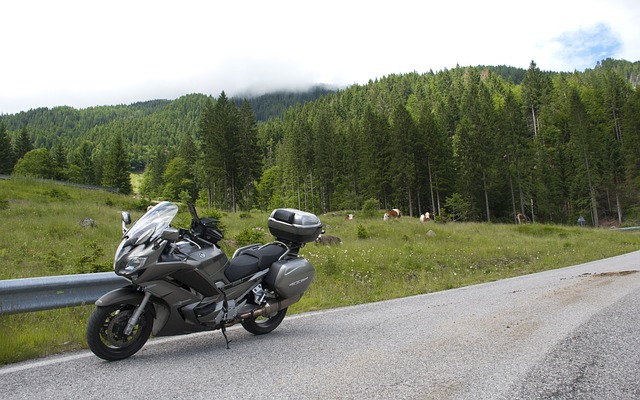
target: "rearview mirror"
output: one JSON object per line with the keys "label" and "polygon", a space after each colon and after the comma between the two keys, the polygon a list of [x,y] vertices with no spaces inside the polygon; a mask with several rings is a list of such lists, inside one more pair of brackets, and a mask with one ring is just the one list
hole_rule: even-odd
{"label": "rearview mirror", "polygon": [[122,213],[121,211],[122,226],[122,230],[123,236],[127,231],[127,230],[126,226],[131,223],[131,217],[129,213],[125,211],[123,211]]}
{"label": "rearview mirror", "polygon": [[164,230],[161,235],[161,238],[165,240],[171,241],[175,241],[179,240],[179,232],[177,229],[168,227]]}
{"label": "rearview mirror", "polygon": [[131,223],[131,217],[129,213],[130,212],[123,211],[122,214],[122,222],[127,225]]}

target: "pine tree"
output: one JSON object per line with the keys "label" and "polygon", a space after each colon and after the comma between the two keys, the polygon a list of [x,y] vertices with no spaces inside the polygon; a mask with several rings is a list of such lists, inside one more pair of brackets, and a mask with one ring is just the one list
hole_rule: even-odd
{"label": "pine tree", "polygon": [[530,65],[522,82],[522,94],[525,105],[528,111],[529,119],[533,138],[537,136],[540,129],[540,122],[539,118],[540,110],[546,100],[549,90],[549,83],[543,72],[539,69],[534,61],[531,61]]}
{"label": "pine tree", "polygon": [[121,133],[115,133],[112,137],[106,154],[102,177],[102,184],[108,187],[117,188],[120,193],[129,195],[132,191],[129,168],[130,164],[128,158],[123,136]]}
{"label": "pine tree", "polygon": [[568,100],[569,113],[568,126],[571,136],[570,144],[574,158],[574,177],[572,187],[574,194],[574,200],[580,209],[586,209],[591,208],[591,215],[594,226],[599,226],[598,203],[597,198],[599,175],[597,168],[598,158],[602,153],[598,148],[601,144],[599,143],[597,131],[591,123],[585,106],[576,88],[571,88]]}
{"label": "pine tree", "polygon": [[51,154],[53,171],[53,179],[60,180],[67,180],[68,172],[68,168],[67,153],[63,143],[57,142],[51,150]]}
{"label": "pine tree", "polygon": [[[493,123],[494,118],[490,94],[481,80],[480,73],[474,68],[468,68],[463,92],[461,98],[460,109],[461,119],[457,126],[455,152],[460,174],[458,191],[471,205],[474,214],[478,216],[484,214],[484,219],[491,221],[490,202],[489,194],[496,172],[496,162],[497,154],[495,148],[494,128]],[[481,204],[485,205],[482,211]]]}
{"label": "pine tree", "polygon": [[248,101],[244,99],[240,111],[239,129],[238,133],[241,144],[239,150],[238,183],[243,195],[243,202],[246,209],[250,209],[252,205],[253,189],[257,180],[260,176],[261,168],[261,160],[260,158],[261,152],[258,146],[258,133],[257,124],[252,110]]}
{"label": "pine tree", "polygon": [[185,160],[187,171],[186,171],[188,179],[192,182],[192,186],[189,190],[190,195],[193,200],[198,198],[199,176],[198,172],[201,165],[202,165],[199,160],[199,149],[191,134],[187,132],[185,132],[182,137],[177,150],[177,156]]}
{"label": "pine tree", "polygon": [[143,176],[140,192],[146,196],[152,197],[161,195],[163,191],[163,186],[164,182],[163,177],[168,161],[168,153],[165,146],[159,145],[155,147],[151,160],[147,164]]}
{"label": "pine tree", "polygon": [[368,104],[360,121],[359,137],[358,139],[361,151],[359,166],[360,187],[362,188],[362,196],[365,201],[372,198],[377,199],[379,203],[385,208],[389,208],[391,199],[387,199],[388,195],[392,192],[385,177],[390,175],[389,169],[390,157],[390,127],[386,118],[375,111],[371,105]]}
{"label": "pine tree", "polygon": [[189,193],[189,198],[193,200],[190,193],[193,186],[193,181],[190,179],[187,161],[180,157],[176,157],[169,161],[163,175],[163,189],[162,194],[164,198],[176,201],[180,200],[183,193],[185,192]]}
{"label": "pine tree", "polygon": [[401,208],[408,211],[409,215],[413,216],[413,205],[414,201],[412,193],[415,189],[416,169],[416,159],[414,143],[416,142],[416,129],[411,117],[403,104],[397,104],[392,115],[391,134],[391,143],[390,174],[388,178],[392,186],[394,194],[393,203],[395,208]]}
{"label": "pine tree", "polygon": [[4,122],[0,122],[0,174],[11,174],[15,161],[13,150],[11,145],[11,141],[7,133],[6,128]]}
{"label": "pine tree", "polygon": [[237,211],[239,187],[238,182],[240,161],[242,145],[239,134],[240,126],[240,120],[239,113],[234,103],[230,102],[223,91],[214,104],[206,104],[200,124],[202,139],[204,158],[203,164],[210,193],[210,198],[217,197],[224,207],[233,211]]}
{"label": "pine tree", "polygon": [[27,153],[33,149],[33,145],[30,139],[26,126],[21,130],[14,147],[14,154],[17,160],[21,158]]}
{"label": "pine tree", "polygon": [[206,190],[207,196],[207,203],[209,207],[220,206],[219,202],[221,197],[219,188],[221,180],[220,178],[224,173],[224,163],[221,150],[222,138],[219,133],[215,128],[214,111],[214,103],[211,98],[207,98],[206,102],[199,121],[199,136],[202,146],[202,156],[201,160],[202,168],[200,180],[202,187]]}
{"label": "pine tree", "polygon": [[625,190],[629,203],[634,204],[640,203],[640,90],[635,90],[627,100],[623,108],[624,116],[622,123],[622,128],[625,133],[624,144],[622,148],[625,162],[626,180]]}
{"label": "pine tree", "polygon": [[94,163],[92,159],[93,146],[87,141],[83,141],[81,145],[76,150],[71,152],[69,166],[69,180],[73,182],[88,184],[96,184]]}

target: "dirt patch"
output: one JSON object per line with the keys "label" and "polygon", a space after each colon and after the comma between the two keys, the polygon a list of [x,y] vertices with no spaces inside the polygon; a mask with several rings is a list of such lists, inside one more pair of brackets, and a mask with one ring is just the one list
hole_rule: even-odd
{"label": "dirt patch", "polygon": [[592,276],[597,277],[607,277],[620,276],[624,276],[639,272],[638,270],[629,270],[625,271],[618,271],[601,273],[597,273],[592,275]]}

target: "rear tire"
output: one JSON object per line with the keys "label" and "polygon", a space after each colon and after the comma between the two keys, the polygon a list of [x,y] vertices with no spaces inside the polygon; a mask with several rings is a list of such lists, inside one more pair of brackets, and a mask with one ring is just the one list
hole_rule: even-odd
{"label": "rear tire", "polygon": [[244,329],[251,333],[255,335],[259,335],[266,334],[272,331],[278,327],[285,317],[287,312],[287,308],[283,308],[285,309],[280,310],[272,317],[257,317],[243,320],[241,323]]}
{"label": "rear tire", "polygon": [[132,315],[137,305],[125,304],[116,304],[111,306],[98,307],[93,311],[88,321],[86,331],[86,338],[90,349],[97,356],[108,361],[114,361],[127,358],[134,354],[145,344],[151,333],[153,325],[153,315],[148,307],[140,317],[131,334],[127,336],[123,333],[129,319]]}

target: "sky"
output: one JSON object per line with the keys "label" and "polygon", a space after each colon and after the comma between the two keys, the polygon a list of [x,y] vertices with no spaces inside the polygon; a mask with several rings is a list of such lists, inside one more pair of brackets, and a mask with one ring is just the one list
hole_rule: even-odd
{"label": "sky", "polygon": [[507,65],[526,69],[533,60],[542,71],[581,71],[608,57],[640,62],[640,0],[456,0],[335,1],[273,0],[216,1],[212,0],[108,0],[21,0],[3,2],[0,6],[0,114],[12,114],[40,107],[70,106],[76,108],[122,104],[158,99],[174,99],[190,93],[202,93],[218,97],[223,90],[228,97],[262,94],[281,89],[301,90],[315,84],[326,84],[340,87],[367,82],[392,74],[436,72],[461,66]]}

